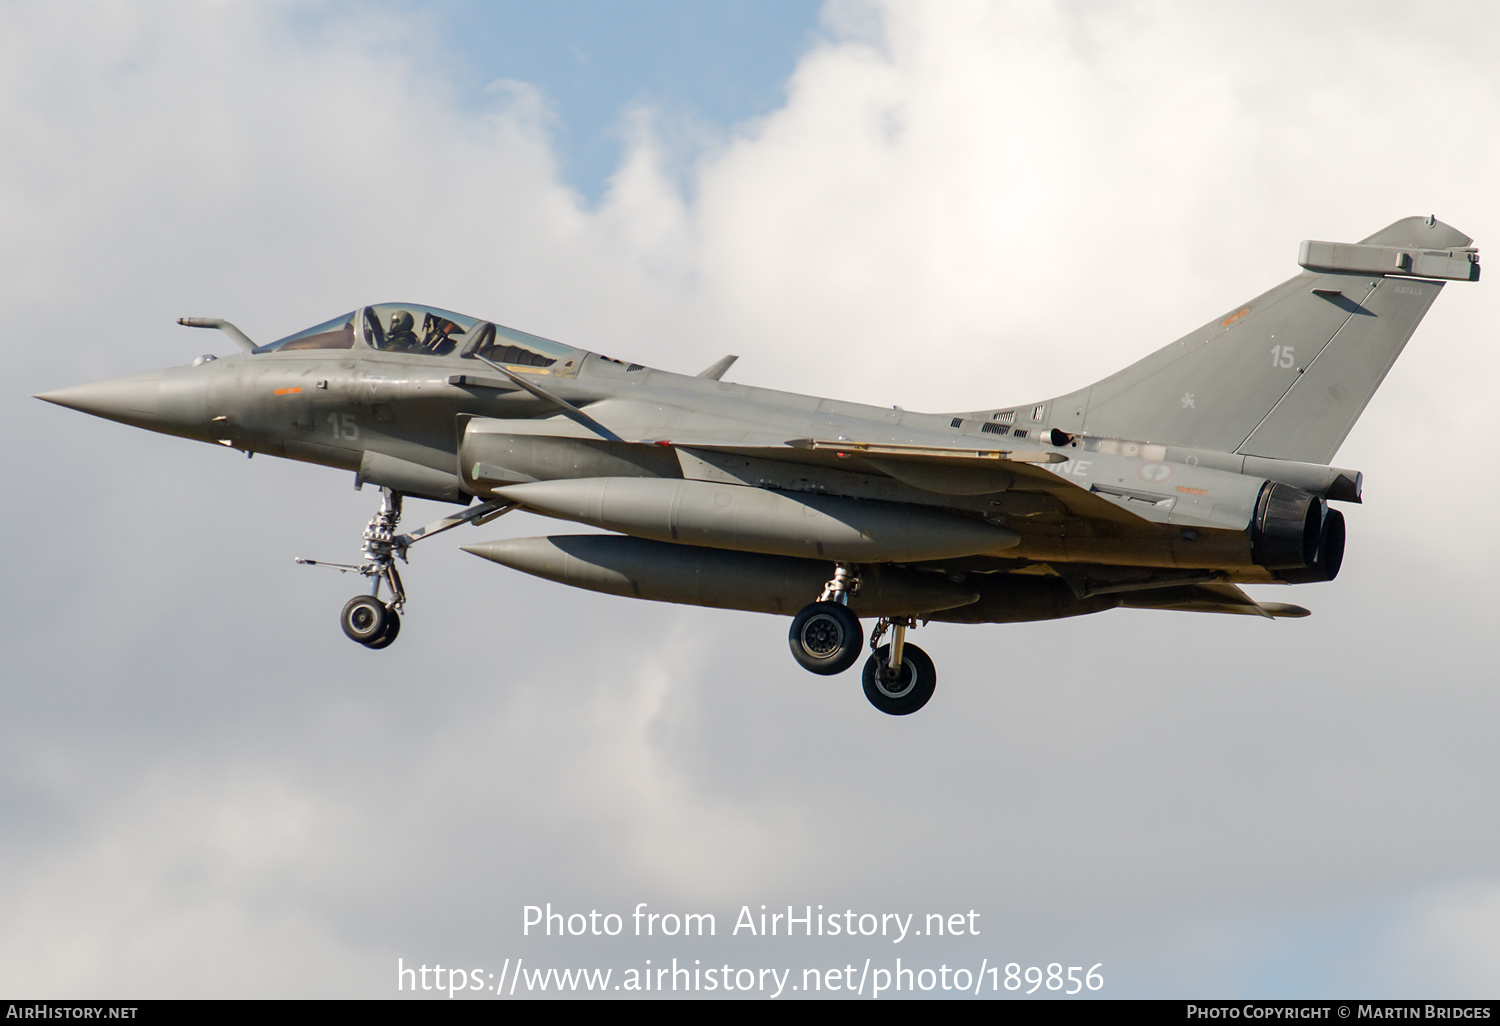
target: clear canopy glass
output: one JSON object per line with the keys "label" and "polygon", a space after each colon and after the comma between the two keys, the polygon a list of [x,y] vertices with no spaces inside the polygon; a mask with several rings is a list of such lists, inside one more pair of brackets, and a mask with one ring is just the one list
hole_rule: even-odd
{"label": "clear canopy glass", "polygon": [[316,349],[352,349],[357,341],[374,350],[436,356],[481,357],[499,364],[546,368],[567,357],[570,366],[578,350],[546,339],[457,313],[418,304],[390,303],[364,307],[256,349],[256,353]]}
{"label": "clear canopy glass", "polygon": [[354,328],[357,311],[352,311],[258,348],[255,353],[312,349],[351,349],[354,345]]}
{"label": "clear canopy glass", "polygon": [[550,367],[560,358],[576,353],[573,348],[511,328],[490,324],[482,326],[476,333],[474,347],[464,352],[465,356],[481,356],[496,363],[536,367]]}
{"label": "clear canopy glass", "polygon": [[443,356],[463,348],[469,333],[479,321],[475,318],[435,308],[413,304],[393,304],[367,306],[363,313],[364,339],[371,348],[383,351],[414,353]]}

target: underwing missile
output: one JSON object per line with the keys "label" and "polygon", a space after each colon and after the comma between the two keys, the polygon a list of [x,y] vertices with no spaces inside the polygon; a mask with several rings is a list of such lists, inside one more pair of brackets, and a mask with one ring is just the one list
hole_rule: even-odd
{"label": "underwing missile", "polygon": [[541,514],[591,525],[641,538],[739,551],[848,562],[908,562],[1001,551],[1018,545],[1020,536],[1008,529],[955,512],[901,503],[862,500],[688,480],[616,477],[554,480],[500,487],[493,494]]}
{"label": "underwing missile", "polygon": [[[617,535],[579,535],[507,539],[465,546],[464,551],[541,578],[597,592],[658,601],[791,615],[807,604],[808,596],[817,594],[831,573],[827,562],[669,543]],[[937,573],[877,566],[862,569],[860,587],[849,604],[860,617],[917,615],[955,608],[977,601],[978,593]]]}

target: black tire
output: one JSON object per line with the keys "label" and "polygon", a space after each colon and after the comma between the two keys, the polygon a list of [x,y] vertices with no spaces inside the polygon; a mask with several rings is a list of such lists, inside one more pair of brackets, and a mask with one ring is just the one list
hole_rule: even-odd
{"label": "black tire", "polygon": [[848,669],[857,659],[863,646],[863,632],[859,620],[846,606],[832,602],[815,602],[806,607],[794,617],[789,633],[789,645],[794,659],[805,669],[821,675],[833,675]]}
{"label": "black tire", "polygon": [[863,689],[868,700],[883,713],[896,716],[914,713],[925,706],[935,691],[936,676],[934,664],[929,656],[919,647],[908,643],[903,646],[903,662],[900,674],[892,681],[883,680],[880,672],[889,659],[890,645],[882,645],[867,659],[863,672]]}
{"label": "black tire", "polygon": [[391,614],[388,608],[373,596],[363,595],[350,599],[343,609],[341,616],[341,625],[347,637],[362,644],[369,645],[380,638],[386,631]]}
{"label": "black tire", "polygon": [[400,631],[401,622],[400,615],[393,609],[387,609],[387,624],[382,634],[376,639],[367,643],[367,647],[376,650],[383,649],[393,643]]}

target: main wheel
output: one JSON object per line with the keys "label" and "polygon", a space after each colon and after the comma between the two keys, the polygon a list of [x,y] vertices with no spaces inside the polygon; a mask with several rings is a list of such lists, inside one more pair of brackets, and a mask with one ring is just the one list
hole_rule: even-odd
{"label": "main wheel", "polygon": [[811,672],[823,675],[837,674],[847,669],[855,662],[863,645],[863,631],[858,619],[846,606],[833,602],[814,602],[794,616],[789,633],[789,644],[793,656],[800,665]]}
{"label": "main wheel", "polygon": [[387,609],[387,625],[382,634],[374,640],[366,643],[367,647],[377,650],[387,647],[394,641],[399,633],[401,624],[400,615],[393,609]]}
{"label": "main wheel", "polygon": [[897,674],[888,680],[882,672],[890,658],[890,644],[880,646],[866,662],[863,671],[863,688],[866,696],[877,709],[889,715],[905,715],[916,712],[925,706],[934,693],[936,678],[935,667],[930,657],[921,648],[908,643],[903,646],[903,662]]}
{"label": "main wheel", "polygon": [[387,629],[391,614],[387,607],[371,595],[360,595],[348,601],[343,609],[341,617],[341,625],[346,636],[359,643],[368,645],[380,639]]}

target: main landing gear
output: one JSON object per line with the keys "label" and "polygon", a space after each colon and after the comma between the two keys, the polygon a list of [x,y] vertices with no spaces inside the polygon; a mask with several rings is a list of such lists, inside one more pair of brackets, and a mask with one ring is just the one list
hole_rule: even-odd
{"label": "main landing gear", "polygon": [[[834,579],[828,582],[818,600],[805,607],[793,619],[789,633],[789,645],[794,659],[807,670],[824,676],[843,672],[855,663],[863,646],[863,628],[849,606],[850,597],[858,593],[860,583],[856,566],[837,564]],[[867,658],[862,675],[865,695],[877,709],[890,715],[906,715],[920,710],[934,694],[936,679],[934,663],[923,650],[905,641],[905,630],[917,626],[913,617],[881,618],[870,640],[871,655]],[[879,644],[888,630],[893,634],[890,644]]]}
{"label": "main landing gear", "polygon": [[[936,673],[932,660],[921,648],[905,642],[905,630],[916,625],[912,617],[902,618],[881,618],[871,639],[872,653],[865,663],[862,676],[864,693],[870,702],[879,710],[890,715],[905,715],[916,712],[925,706],[935,691]],[[892,631],[892,642],[883,646],[878,643],[888,628]]]}
{"label": "main landing gear", "polygon": [[[371,580],[370,593],[350,598],[341,612],[341,626],[347,637],[376,651],[389,646],[400,633],[401,617],[407,598],[395,560],[407,561],[407,549],[416,542],[465,523],[484,524],[515,508],[515,504],[491,501],[474,506],[459,514],[436,521],[408,534],[396,534],[402,511],[402,493],[382,487],[382,503],[362,534],[364,563],[356,565],[296,558],[298,564],[335,568],[341,572],[354,572]],[[381,598],[382,588],[390,592],[389,601]]]}
{"label": "main landing gear", "polygon": [[805,669],[821,675],[833,675],[848,669],[856,660],[863,645],[863,631],[858,619],[848,607],[849,597],[858,590],[859,581],[853,567],[840,563],[835,570],[835,578],[827,583],[819,599],[802,610],[794,617],[789,633],[789,643],[793,657]]}

